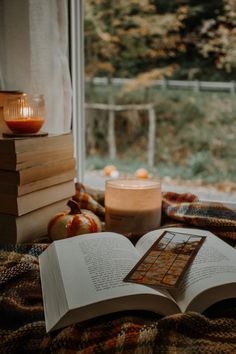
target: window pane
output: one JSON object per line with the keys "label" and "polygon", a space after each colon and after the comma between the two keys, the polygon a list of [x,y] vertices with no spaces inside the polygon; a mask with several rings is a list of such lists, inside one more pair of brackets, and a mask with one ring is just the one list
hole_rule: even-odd
{"label": "window pane", "polygon": [[[150,175],[161,175],[164,188],[173,187],[177,191],[195,186],[207,187],[207,192],[211,192],[218,198],[221,192],[228,192],[227,198],[235,200],[236,184],[236,123],[236,83],[231,79],[235,77],[236,65],[235,3],[231,0],[206,2],[166,1],[123,1],[87,0],[84,5],[85,9],[84,29],[85,41],[86,111],[86,151],[87,181],[91,182],[90,176],[103,177],[105,165],[114,165],[120,174],[134,175],[139,168],[145,168]],[[219,193],[215,194],[215,187]]]}

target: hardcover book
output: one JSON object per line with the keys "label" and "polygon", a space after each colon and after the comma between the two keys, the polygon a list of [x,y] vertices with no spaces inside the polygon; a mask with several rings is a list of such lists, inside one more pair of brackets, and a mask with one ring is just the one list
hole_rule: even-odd
{"label": "hardcover book", "polygon": [[0,195],[4,194],[7,195],[15,196],[16,197],[31,193],[32,192],[56,185],[65,182],[73,180],[75,178],[75,174],[76,170],[74,168],[66,171],[67,172],[63,172],[56,174],[56,175],[45,178],[31,182],[30,183],[21,185],[8,183],[0,183]]}
{"label": "hardcover book", "polygon": [[7,154],[9,153],[0,154],[0,169],[5,170],[16,171],[26,169],[26,168],[56,160],[62,160],[68,158],[74,158],[73,142],[69,146],[62,147],[56,149],[52,149],[49,147],[48,151],[36,151],[32,150],[28,152],[21,153],[15,154]]}
{"label": "hardcover book", "polygon": [[9,214],[18,216],[26,214],[32,211],[45,206],[66,198],[71,198],[75,193],[75,185],[73,180],[58,184],[39,190],[18,197],[10,195],[4,194],[0,194],[0,213]]}
{"label": "hardcover book", "polygon": [[66,134],[55,135],[51,135],[40,137],[32,137],[24,138],[26,137],[18,138],[0,138],[0,154],[19,154],[28,153],[32,151],[36,152],[47,152],[50,150],[61,148],[66,146],[73,141],[73,136],[71,132]]}
{"label": "hardcover book", "polygon": [[72,156],[71,158],[67,158],[59,160],[54,160],[46,162],[41,163],[18,171],[14,171],[0,170],[0,184],[4,183],[13,184],[24,185],[32,182],[41,180],[58,174],[76,168],[76,161]]}
{"label": "hardcover book", "polygon": [[0,243],[4,244],[11,243],[31,243],[42,238],[47,237],[47,230],[48,224],[52,217],[56,214],[68,210],[67,204],[68,198],[67,198],[45,206],[41,208],[34,210],[26,214],[19,216],[7,214],[0,213],[0,222],[1,230]]}

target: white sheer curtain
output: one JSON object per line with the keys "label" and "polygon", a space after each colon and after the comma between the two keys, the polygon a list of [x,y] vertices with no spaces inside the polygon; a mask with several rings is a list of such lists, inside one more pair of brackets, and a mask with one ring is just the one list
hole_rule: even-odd
{"label": "white sheer curtain", "polygon": [[44,130],[50,133],[58,134],[67,132],[71,130],[72,91],[69,67],[68,46],[69,33],[68,28],[68,4],[67,0],[0,0],[0,89],[5,90],[21,90],[27,92],[44,94],[46,103],[47,115]]}

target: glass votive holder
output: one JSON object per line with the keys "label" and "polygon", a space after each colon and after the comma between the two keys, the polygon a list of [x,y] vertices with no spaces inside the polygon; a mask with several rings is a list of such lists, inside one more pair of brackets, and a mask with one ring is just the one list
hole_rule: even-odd
{"label": "glass votive holder", "polygon": [[29,94],[23,93],[21,96],[13,98],[9,98],[4,107],[4,118],[5,122],[9,128],[13,133],[24,134],[33,134],[38,132],[41,128],[45,121],[45,105],[44,96],[39,94]]}
{"label": "glass votive holder", "polygon": [[161,183],[159,178],[143,180],[130,178],[125,179],[121,179],[107,180],[105,186],[105,225],[106,231],[110,231],[120,233],[132,239],[140,238],[144,234],[159,227],[161,223],[162,202]]}

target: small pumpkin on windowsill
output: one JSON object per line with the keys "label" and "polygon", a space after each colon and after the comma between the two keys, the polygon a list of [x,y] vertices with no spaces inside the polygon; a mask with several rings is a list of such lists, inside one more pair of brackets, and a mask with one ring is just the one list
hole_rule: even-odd
{"label": "small pumpkin on windowsill", "polygon": [[100,232],[102,229],[102,225],[100,220],[92,211],[85,209],[80,209],[78,203],[73,200],[69,200],[67,204],[71,209],[57,214],[51,219],[48,225],[48,236],[52,241],[66,238],[78,235],[89,233]]}

